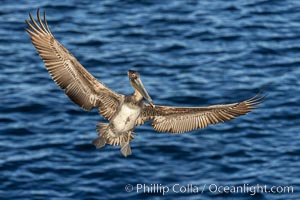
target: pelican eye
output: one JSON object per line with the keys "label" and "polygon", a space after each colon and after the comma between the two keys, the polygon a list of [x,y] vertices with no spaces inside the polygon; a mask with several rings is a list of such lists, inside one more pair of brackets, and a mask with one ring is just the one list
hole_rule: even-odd
{"label": "pelican eye", "polygon": [[137,75],[135,74],[131,74],[131,79],[136,79],[137,77]]}

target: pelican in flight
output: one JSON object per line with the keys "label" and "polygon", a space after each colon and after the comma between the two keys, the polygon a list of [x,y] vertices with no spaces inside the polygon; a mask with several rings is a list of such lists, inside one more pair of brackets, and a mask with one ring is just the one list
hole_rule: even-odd
{"label": "pelican in flight", "polygon": [[[138,72],[131,70],[128,71],[128,78],[134,90],[133,95],[126,95],[120,94],[110,89],[91,75],[64,46],[59,43],[52,34],[47,23],[45,12],[43,20],[41,18],[39,10],[37,12],[37,22],[29,13],[30,21],[25,21],[28,26],[25,30],[29,33],[32,43],[37,50],[52,78],[60,88],[64,90],[66,95],[76,104],[85,110],[90,110],[97,107],[100,115],[111,122],[107,123],[99,123],[97,128],[98,136],[92,143],[98,148],[104,147],[107,144],[121,146],[121,152],[125,157],[131,154],[130,142],[134,137],[134,127],[143,124],[148,120],[152,121],[152,125],[156,131],[160,132],[179,133],[188,132],[197,129],[205,128],[210,124],[214,124],[227,121],[249,112],[257,107],[257,104],[261,103],[263,97],[257,95],[247,100],[236,103],[209,106],[205,107],[178,107],[155,105],[144,86]],[[144,103],[144,98],[148,103]]]}

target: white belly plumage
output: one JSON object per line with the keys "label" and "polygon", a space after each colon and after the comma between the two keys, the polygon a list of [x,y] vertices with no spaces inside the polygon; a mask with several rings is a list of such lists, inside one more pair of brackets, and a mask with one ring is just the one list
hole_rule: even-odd
{"label": "white belly plumage", "polygon": [[128,105],[124,104],[121,108],[117,115],[112,121],[115,131],[120,132],[125,132],[131,130],[135,125],[136,119],[139,117],[141,110],[139,107],[129,107]]}

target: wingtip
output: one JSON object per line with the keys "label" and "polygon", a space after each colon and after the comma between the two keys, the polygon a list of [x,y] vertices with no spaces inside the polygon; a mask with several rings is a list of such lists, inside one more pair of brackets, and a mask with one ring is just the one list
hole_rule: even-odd
{"label": "wingtip", "polygon": [[37,13],[37,18],[40,18],[40,7],[39,9],[38,7],[37,11],[36,15]]}
{"label": "wingtip", "polygon": [[254,96],[248,100],[246,102],[251,105],[251,108],[256,109],[260,107],[261,106],[256,106],[264,102],[267,96],[267,94],[263,94],[263,96],[261,92],[260,92],[258,93]]}
{"label": "wingtip", "polygon": [[25,28],[25,30],[31,37],[32,33],[28,28]]}

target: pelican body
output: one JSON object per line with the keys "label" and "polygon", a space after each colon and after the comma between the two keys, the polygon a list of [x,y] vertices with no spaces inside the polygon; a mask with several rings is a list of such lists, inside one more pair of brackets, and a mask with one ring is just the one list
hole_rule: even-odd
{"label": "pelican body", "polygon": [[[247,100],[240,102],[228,104],[215,105],[203,107],[179,107],[154,105],[152,100],[144,86],[137,71],[128,70],[128,78],[134,90],[133,95],[126,95],[120,94],[108,88],[89,73],[68,50],[55,39],[48,26],[45,12],[43,21],[41,17],[38,9],[37,14],[37,22],[29,13],[30,21],[25,21],[29,27],[25,30],[29,33],[32,43],[37,50],[52,78],[57,84],[74,103],[85,110],[90,110],[97,107],[100,115],[105,119],[109,120],[109,123],[99,123],[97,128],[98,136],[92,143],[98,148],[104,147],[107,144],[121,146],[121,152],[125,157],[131,154],[130,142],[134,137],[133,127],[144,124],[147,120],[152,121],[152,125],[156,131],[161,132],[178,133],[182,133],[207,127],[210,124],[214,124],[227,121],[247,113],[256,108],[256,105],[262,101],[263,97],[257,95]],[[145,99],[149,103],[144,103]]]}
{"label": "pelican body", "polygon": [[133,130],[135,126],[136,121],[140,115],[142,111],[143,103],[143,97],[154,107],[152,100],[142,83],[138,72],[129,69],[128,74],[131,84],[135,89],[135,93],[132,95],[125,96],[116,112],[113,116],[109,124],[105,123],[98,123],[98,133],[99,137],[94,140],[93,143],[97,148],[101,148],[107,143],[111,145],[121,145],[121,151],[125,157],[126,156],[131,154],[131,149],[129,143],[133,138],[134,134]]}

